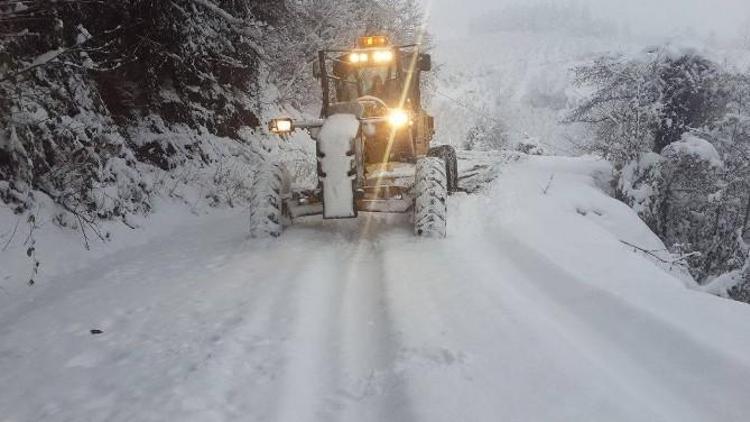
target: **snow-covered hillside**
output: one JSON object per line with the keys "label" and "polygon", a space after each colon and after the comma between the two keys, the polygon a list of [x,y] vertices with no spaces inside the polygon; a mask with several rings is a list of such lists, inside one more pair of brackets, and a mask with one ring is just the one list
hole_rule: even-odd
{"label": "snow-covered hillside", "polygon": [[366,215],[357,220],[323,222],[314,218],[298,223],[277,240],[248,241],[245,212],[184,221],[189,223],[54,278],[37,289],[0,294],[0,414],[3,420],[215,421],[457,421],[535,420],[596,421],[745,421],[750,411],[745,395],[750,388],[750,307],[689,289],[691,284],[620,241],[655,251],[664,247],[628,207],[610,198],[599,188],[607,184],[609,164],[592,158],[519,157],[515,159],[484,154],[474,159],[464,154],[464,175],[501,170],[498,178],[480,194],[451,197],[449,236],[442,242],[414,239],[407,217]]}

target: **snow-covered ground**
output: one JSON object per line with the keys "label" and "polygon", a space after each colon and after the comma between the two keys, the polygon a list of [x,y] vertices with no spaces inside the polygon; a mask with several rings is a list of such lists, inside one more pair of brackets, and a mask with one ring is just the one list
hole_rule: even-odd
{"label": "snow-covered ground", "polygon": [[335,221],[305,220],[287,230],[279,240],[250,241],[246,236],[247,214],[243,211],[183,221],[189,224],[158,231],[146,243],[109,254],[33,287],[0,294],[0,421],[459,421],[747,421],[750,414],[750,330],[750,307],[703,293],[622,243],[621,239],[648,250],[664,247],[629,208],[604,194],[608,164],[591,158],[524,157],[501,161],[485,154],[480,164],[463,161],[464,172],[501,171],[497,179],[480,194],[452,196],[447,240],[414,239],[406,216],[364,215],[357,220]]}

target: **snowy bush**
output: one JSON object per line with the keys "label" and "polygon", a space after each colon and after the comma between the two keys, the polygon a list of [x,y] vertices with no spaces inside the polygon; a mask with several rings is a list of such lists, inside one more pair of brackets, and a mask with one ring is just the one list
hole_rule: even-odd
{"label": "snowy bush", "polygon": [[676,253],[684,254],[693,253],[689,259],[691,272],[701,282],[711,277],[741,267],[746,257],[746,253],[738,242],[737,233],[748,225],[742,216],[747,210],[746,204],[734,200],[725,180],[725,168],[717,150],[708,141],[686,134],[683,139],[665,147],[661,155],[647,153],[622,168],[618,183],[618,196],[636,210],[657,235]]}
{"label": "snowy bush", "polygon": [[635,57],[603,57],[575,70],[579,84],[594,87],[593,93],[570,114],[568,121],[589,123],[592,127],[596,138],[591,150],[613,161],[618,178],[616,195],[635,209],[656,234],[676,253],[690,253],[689,264],[691,272],[700,283],[743,267],[748,256],[741,240],[747,236],[750,207],[750,123],[747,104],[750,99],[750,80],[747,75],[733,73],[692,51],[666,47],[647,51]]}
{"label": "snowy bush", "polygon": [[544,148],[541,144],[538,139],[529,137],[525,137],[516,144],[515,150],[522,153],[530,155],[537,155],[541,156],[547,154]]}
{"label": "snowy bush", "polygon": [[507,127],[503,122],[498,119],[493,119],[482,116],[474,123],[467,134],[463,149],[472,150],[498,150],[503,148],[507,145],[508,141]]}
{"label": "snowy bush", "polygon": [[750,303],[750,258],[743,269],[739,274],[736,284],[729,289],[728,294],[731,298],[741,302]]}
{"label": "snowy bush", "polygon": [[593,63],[575,68],[576,82],[579,86],[591,86],[596,89],[591,96],[576,107],[568,118],[568,122],[580,122],[592,124],[597,137],[593,150],[612,160],[619,166],[636,158],[642,153],[648,151],[659,153],[668,145],[679,140],[688,130],[713,128],[726,112],[728,89],[719,66],[692,50],[682,50],[669,46],[662,48],[650,49],[635,57],[607,56],[596,59]]}
{"label": "snowy bush", "polygon": [[620,165],[637,158],[642,152],[653,150],[654,136],[652,129],[658,120],[657,111],[659,97],[656,85],[653,64],[636,60],[629,61],[625,58],[605,56],[597,59],[592,63],[575,69],[576,85],[593,86],[596,90],[589,98],[573,110],[567,121],[592,124],[596,137],[595,142],[591,147],[592,152],[598,153]]}

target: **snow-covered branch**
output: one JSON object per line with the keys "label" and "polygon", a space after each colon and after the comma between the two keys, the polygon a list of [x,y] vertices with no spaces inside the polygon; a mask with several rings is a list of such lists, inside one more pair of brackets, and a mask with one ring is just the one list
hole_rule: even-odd
{"label": "snow-covered branch", "polygon": [[259,39],[261,34],[259,30],[263,25],[259,22],[255,20],[246,20],[238,18],[234,16],[209,0],[190,0],[195,4],[207,9],[224,20],[231,25],[233,29],[243,35],[251,37],[251,39],[247,39],[245,40],[257,54],[263,57],[267,56],[263,47],[252,39]]}
{"label": "snow-covered branch", "polygon": [[665,264],[672,265],[682,262],[692,257],[702,256],[700,252],[696,251],[681,255],[672,259],[665,259],[657,254],[660,251],[652,250],[648,250],[623,240],[620,240],[621,243],[645,254],[652,257],[660,262]]}

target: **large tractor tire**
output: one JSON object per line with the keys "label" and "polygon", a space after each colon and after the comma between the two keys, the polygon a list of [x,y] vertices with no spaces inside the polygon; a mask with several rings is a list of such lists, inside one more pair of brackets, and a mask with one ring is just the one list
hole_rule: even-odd
{"label": "large tractor tire", "polygon": [[251,189],[250,202],[250,237],[255,238],[262,238],[279,237],[284,229],[283,197],[285,189],[285,172],[283,166],[277,163],[264,163],[257,173]]}
{"label": "large tractor tire", "polygon": [[447,182],[446,186],[449,194],[454,193],[458,191],[458,175],[457,158],[455,150],[451,145],[441,145],[429,149],[427,156],[430,157],[437,157],[442,159],[445,163],[445,170]]}
{"label": "large tractor tire", "polygon": [[448,194],[445,162],[441,158],[433,157],[426,157],[417,161],[416,168],[416,182],[415,189],[416,193],[415,208],[415,234],[420,237],[441,238],[446,237],[447,209],[447,198]]}

